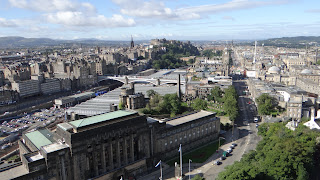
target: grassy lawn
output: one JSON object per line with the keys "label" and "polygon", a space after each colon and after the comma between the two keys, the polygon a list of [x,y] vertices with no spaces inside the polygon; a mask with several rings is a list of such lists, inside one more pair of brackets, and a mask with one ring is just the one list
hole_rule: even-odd
{"label": "grassy lawn", "polygon": [[218,116],[225,116],[223,115],[228,116],[223,112],[225,111],[222,111],[215,109],[208,108],[206,109],[207,111],[216,112]]}
{"label": "grassy lawn", "polygon": [[[183,154],[183,162],[186,163],[187,163],[189,159],[191,159],[193,163],[202,163],[206,161],[211,155],[215,153],[218,148],[219,143],[218,141],[204,146],[193,151],[186,153]],[[168,165],[173,166],[175,162],[180,163],[178,151],[177,149],[177,158],[171,160],[167,162]],[[221,145],[223,145],[225,141],[226,140],[222,139],[220,141]]]}
{"label": "grassy lawn", "polygon": [[9,160],[6,161],[11,161],[12,160],[13,161],[17,159],[19,159],[19,155],[15,155],[13,156],[7,159]]}

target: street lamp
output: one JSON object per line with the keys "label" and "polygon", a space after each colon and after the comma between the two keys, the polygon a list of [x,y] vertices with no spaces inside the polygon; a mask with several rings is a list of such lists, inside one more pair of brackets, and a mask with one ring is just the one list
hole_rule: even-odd
{"label": "street lamp", "polygon": [[220,147],[220,138],[225,139],[224,137],[219,137],[219,146],[217,147]]}
{"label": "street lamp", "polygon": [[193,160],[189,159],[189,180],[190,180],[190,164],[192,161]]}

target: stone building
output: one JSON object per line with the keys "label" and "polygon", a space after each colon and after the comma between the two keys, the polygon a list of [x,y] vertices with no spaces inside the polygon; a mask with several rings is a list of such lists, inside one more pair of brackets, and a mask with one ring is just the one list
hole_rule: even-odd
{"label": "stone building", "polygon": [[22,97],[27,97],[37,95],[39,95],[41,91],[40,90],[39,81],[37,80],[28,80],[24,81],[20,81],[11,83],[12,86],[12,90],[14,90],[18,92],[21,98]]}
{"label": "stone building", "polygon": [[[59,179],[63,180],[68,179],[74,179],[78,180],[85,179],[104,179],[117,180],[123,177],[123,179],[133,179],[139,175],[153,169],[155,164],[159,159],[166,160],[179,154],[177,150],[181,143],[185,152],[217,139],[220,131],[220,122],[219,118],[215,117],[215,113],[204,111],[196,112],[163,121],[147,118],[133,111],[124,111],[120,110],[83,119],[58,124],[55,132],[44,129],[26,133],[22,135],[22,139],[19,141],[20,155],[23,165],[1,173],[2,177],[9,173],[11,179]],[[12,174],[15,170],[20,172]]]}
{"label": "stone building", "polygon": [[121,89],[120,102],[121,103],[125,106],[123,107],[127,109],[133,109],[131,110],[142,108],[146,107],[145,106],[145,98],[143,94],[141,93],[135,93],[134,86],[134,85],[135,84],[131,83],[129,88],[125,88],[125,87]]}
{"label": "stone building", "polygon": [[210,112],[206,111],[202,111],[190,113],[188,114],[172,118],[161,123],[162,122],[153,123],[153,127],[152,132],[154,140],[153,142],[152,153],[156,158],[161,159],[169,159],[175,156],[178,156],[178,150],[180,143],[183,146],[184,152],[189,151],[214,140],[217,139],[220,132],[220,119],[214,115],[217,114]]}
{"label": "stone building", "polygon": [[145,116],[139,116],[137,112],[125,111],[117,111],[88,118],[60,124],[57,127],[55,134],[45,129],[24,134],[19,144],[21,158],[24,166],[29,172],[17,179],[75,179],[79,180],[92,178],[101,179],[120,179],[120,176],[131,177],[147,170],[147,162],[150,157],[150,137]]}

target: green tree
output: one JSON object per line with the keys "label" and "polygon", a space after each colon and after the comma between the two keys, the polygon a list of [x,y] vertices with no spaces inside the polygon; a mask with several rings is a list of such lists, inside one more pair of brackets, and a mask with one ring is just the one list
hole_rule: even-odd
{"label": "green tree", "polygon": [[227,114],[228,115],[230,120],[233,121],[237,118],[239,112],[238,108],[238,104],[237,99],[238,101],[238,96],[234,87],[235,86],[230,86],[225,90],[225,94],[223,98],[224,104],[223,103],[224,110]]}
{"label": "green tree", "polygon": [[124,110],[125,108],[123,102],[120,102],[118,106],[119,108],[119,110]]}
{"label": "green tree", "polygon": [[157,92],[152,89],[151,89],[146,92],[146,93],[149,98],[150,98],[156,94],[159,94]]}
{"label": "green tree", "polygon": [[172,115],[170,116],[175,116],[175,115],[180,113],[182,109],[181,103],[177,95],[178,94],[167,94],[163,96],[162,100],[159,105],[158,108],[159,112],[167,114],[168,113]]}
{"label": "green tree", "polygon": [[261,135],[263,139],[257,144],[256,151],[252,151],[243,156],[239,163],[237,162],[230,166],[227,166],[225,171],[221,172],[218,176],[218,180],[223,179],[301,179],[309,179],[311,172],[314,172],[315,168],[315,160],[314,156],[317,152],[316,143],[316,139],[320,136],[319,132],[314,131],[307,129],[304,125],[300,124],[296,130],[292,131],[285,127],[285,123],[263,123],[259,128],[259,135]]}
{"label": "green tree", "polygon": [[217,102],[222,103],[222,99],[223,91],[219,88],[221,87],[216,86],[216,87],[212,89],[210,95],[208,97],[209,100],[213,100]]}
{"label": "green tree", "polygon": [[198,175],[196,175],[190,180],[204,180],[204,178],[197,174]]}
{"label": "green tree", "polygon": [[275,108],[278,104],[276,100],[276,99],[265,93],[261,95],[256,99],[256,101],[258,106],[258,110],[259,114],[264,115],[269,115],[276,110],[275,109]]}
{"label": "green tree", "polygon": [[193,109],[196,110],[203,110],[207,109],[208,105],[207,106],[207,101],[206,101],[202,99],[198,98],[194,100],[192,106]]}

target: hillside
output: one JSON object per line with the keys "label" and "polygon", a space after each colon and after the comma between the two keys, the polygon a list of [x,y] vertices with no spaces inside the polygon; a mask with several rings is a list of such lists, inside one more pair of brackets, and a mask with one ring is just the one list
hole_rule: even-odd
{"label": "hillside", "polygon": [[319,44],[320,44],[320,36],[299,36],[295,37],[289,37],[275,38],[264,40],[258,41],[258,44],[263,44],[266,46],[272,46],[283,47],[302,48],[308,46],[315,46]]}
{"label": "hillside", "polygon": [[[68,45],[79,44],[77,45],[83,44],[81,45],[101,46],[105,45],[109,46],[118,45],[123,46],[130,45],[130,41],[112,41],[93,39],[86,39],[66,40],[57,40],[46,38],[27,38],[15,36],[11,36],[9,37],[0,37],[0,48],[14,48],[35,47],[53,46],[62,45]],[[136,43],[142,43],[147,42],[149,41],[136,41]]]}

